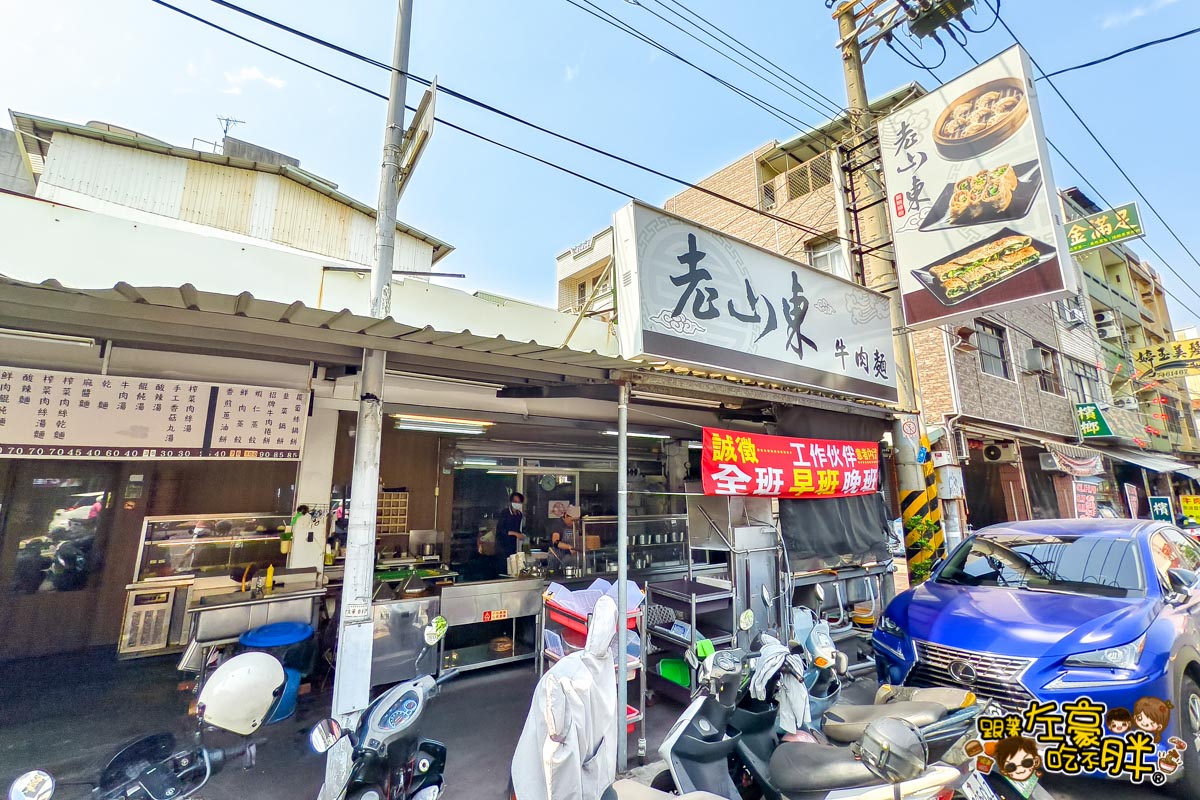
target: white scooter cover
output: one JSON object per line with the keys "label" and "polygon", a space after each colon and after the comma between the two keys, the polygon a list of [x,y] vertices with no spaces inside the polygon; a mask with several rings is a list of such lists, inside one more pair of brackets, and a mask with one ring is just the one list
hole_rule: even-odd
{"label": "white scooter cover", "polygon": [[529,713],[515,752],[511,773],[516,800],[599,800],[606,787],[614,781],[616,773],[617,697],[615,661],[611,648],[617,632],[617,606],[607,595],[598,601],[592,615],[584,650],[567,655],[543,675],[536,688]]}

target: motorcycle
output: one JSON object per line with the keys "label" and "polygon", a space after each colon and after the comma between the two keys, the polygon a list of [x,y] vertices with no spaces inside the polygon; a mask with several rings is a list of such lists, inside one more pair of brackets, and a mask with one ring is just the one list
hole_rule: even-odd
{"label": "motorcycle", "polygon": [[330,718],[318,722],[310,732],[310,746],[318,753],[326,753],[345,737],[352,747],[352,765],[346,784],[336,796],[348,800],[437,800],[443,792],[447,749],[443,743],[420,737],[418,723],[429,702],[438,696],[441,686],[458,675],[456,668],[446,671],[436,678],[428,674],[420,674],[420,662],[445,636],[448,626],[447,621],[441,616],[434,618],[424,630],[425,647],[417,659],[418,677],[392,687],[380,695],[363,711],[354,731],[346,731],[337,720]]}
{"label": "motorcycle", "polygon": [[[895,783],[900,797],[923,800],[966,782],[974,774],[948,764],[928,765],[931,742],[944,753],[973,735],[971,722],[980,711],[976,705],[950,712],[945,706],[925,700],[907,700],[864,706],[840,703],[827,710],[812,727],[780,739],[777,734],[778,707],[772,700],[754,701],[745,690],[761,653],[738,648],[714,652],[701,664],[693,653],[687,658],[700,675],[698,696],[671,729],[659,752],[668,765],[672,786],[681,793],[708,792],[733,800],[812,800],[871,797],[879,790],[881,777],[862,756],[863,744],[882,728],[900,720],[917,732],[922,755],[920,769],[911,770]],[[991,800],[987,787],[973,791],[971,798]],[[892,700],[891,693],[883,693],[882,698]]]}
{"label": "motorcycle", "polygon": [[[130,798],[149,800],[180,800],[196,793],[217,773],[239,756],[244,758],[245,767],[253,766],[256,743],[246,737],[230,748],[207,747],[203,740],[205,727],[217,728],[247,737],[260,728],[270,716],[283,692],[286,678],[283,666],[271,655],[261,652],[248,652],[231,659],[215,671],[201,693],[198,707],[200,724],[190,745],[180,747],[174,735],[166,732],[144,736],[123,747],[109,760],[89,796],[89,800],[126,800]],[[8,800],[49,800],[55,791],[55,778],[45,770],[34,770],[21,775],[9,788]]]}

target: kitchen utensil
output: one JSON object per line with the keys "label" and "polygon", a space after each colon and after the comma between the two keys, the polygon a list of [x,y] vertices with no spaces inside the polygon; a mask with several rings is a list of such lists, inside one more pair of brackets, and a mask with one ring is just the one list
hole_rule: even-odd
{"label": "kitchen utensil", "polygon": [[420,551],[422,556],[432,556],[436,554],[436,545],[433,543],[425,543],[421,545],[421,549]]}

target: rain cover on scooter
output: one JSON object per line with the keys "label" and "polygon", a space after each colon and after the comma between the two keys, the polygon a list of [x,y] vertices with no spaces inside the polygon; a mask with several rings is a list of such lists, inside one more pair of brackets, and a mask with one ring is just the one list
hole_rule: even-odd
{"label": "rain cover on scooter", "polygon": [[513,787],[518,800],[597,800],[616,776],[617,701],[616,674],[612,645],[617,633],[617,606],[607,595],[597,602],[590,622],[585,649],[566,656],[545,673],[536,687],[529,714],[517,746],[511,771]]}

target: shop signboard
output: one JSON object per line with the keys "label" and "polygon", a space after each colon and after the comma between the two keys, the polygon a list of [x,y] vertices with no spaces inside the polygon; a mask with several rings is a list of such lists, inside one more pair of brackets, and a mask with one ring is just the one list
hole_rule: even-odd
{"label": "shop signboard", "polygon": [[884,295],[635,201],[614,214],[618,304],[621,311],[619,330],[622,357],[658,361],[888,402],[897,401],[896,369],[889,304]]}
{"label": "shop signboard", "polygon": [[1149,496],[1149,503],[1151,514],[1151,519],[1159,521],[1173,522],[1174,518],[1170,496]]}
{"label": "shop signboard", "polygon": [[879,489],[879,447],[877,442],[809,439],[765,435],[710,428],[703,428],[702,481],[705,495],[778,497],[796,499],[834,498],[876,493]]}
{"label": "shop signboard", "polygon": [[889,211],[906,323],[913,327],[926,327],[1018,305],[1042,304],[1075,293],[1078,287],[1054,193],[1055,187],[1027,55],[1015,46],[883,119],[879,127]]}
{"label": "shop signboard", "polygon": [[1142,377],[1161,379],[1185,377],[1200,375],[1200,339],[1195,338],[1170,342],[1157,347],[1138,349],[1134,355],[1134,361]]}
{"label": "shop signboard", "polygon": [[1083,481],[1073,481],[1076,518],[1087,519],[1093,519],[1098,517],[1097,496],[1098,488],[1097,484]]}
{"label": "shop signboard", "polygon": [[1067,222],[1064,226],[1070,253],[1074,254],[1115,243],[1124,239],[1139,238],[1144,235],[1136,202]]}
{"label": "shop signboard", "polygon": [[1114,436],[1112,428],[1096,403],[1079,403],[1075,406],[1080,435],[1084,438],[1110,438]]}
{"label": "shop signboard", "polygon": [[71,459],[299,459],[308,413],[308,392],[300,390],[169,379],[64,372],[0,366],[0,457]]}
{"label": "shop signboard", "polygon": [[1139,490],[1137,486],[1126,482],[1123,487],[1130,513],[1131,519],[1137,519],[1139,514],[1140,496]]}
{"label": "shop signboard", "polygon": [[1190,519],[1194,519],[1200,521],[1200,495],[1179,495],[1180,510],[1182,515]]}

